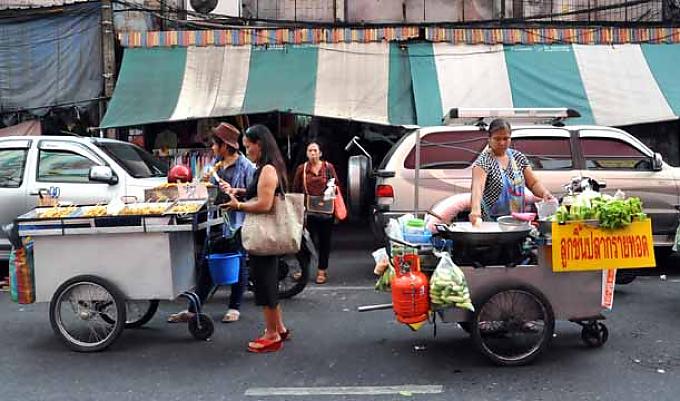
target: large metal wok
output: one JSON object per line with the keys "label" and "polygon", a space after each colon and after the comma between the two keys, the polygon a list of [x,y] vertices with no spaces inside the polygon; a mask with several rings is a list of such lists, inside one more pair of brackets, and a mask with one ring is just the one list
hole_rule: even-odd
{"label": "large metal wok", "polygon": [[512,225],[503,225],[496,222],[484,222],[479,226],[474,226],[468,222],[454,223],[448,226],[440,224],[436,226],[439,236],[453,241],[453,258],[455,263],[463,265],[472,265],[478,267],[493,265],[500,265],[513,266],[522,262],[522,246],[531,229],[530,224]]}
{"label": "large metal wok", "polygon": [[506,245],[521,242],[529,235],[531,228],[530,224],[512,225],[505,225],[495,222],[484,222],[479,226],[474,226],[468,222],[462,222],[460,223],[453,223],[449,226],[443,225],[437,225],[437,230],[442,237],[456,242],[463,243],[473,246],[478,245]]}

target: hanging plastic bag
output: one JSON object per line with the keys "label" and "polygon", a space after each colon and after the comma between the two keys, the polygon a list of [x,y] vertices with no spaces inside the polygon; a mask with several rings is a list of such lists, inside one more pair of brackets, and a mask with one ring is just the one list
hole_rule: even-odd
{"label": "hanging plastic bag", "polygon": [[672,248],[672,249],[674,252],[678,252],[679,249],[680,251],[680,221],[676,230],[674,242]]}
{"label": "hanging plastic bag", "polygon": [[472,304],[468,287],[463,271],[453,262],[448,252],[435,253],[439,258],[439,262],[430,280],[430,300],[433,308],[444,308],[453,306],[474,312],[474,308]]}

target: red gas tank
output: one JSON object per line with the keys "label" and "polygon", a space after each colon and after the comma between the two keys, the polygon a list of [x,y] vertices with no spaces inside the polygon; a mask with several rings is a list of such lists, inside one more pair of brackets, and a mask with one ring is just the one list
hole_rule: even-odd
{"label": "red gas tank", "polygon": [[398,321],[402,323],[409,324],[417,323],[425,321],[428,317],[428,313],[430,309],[429,290],[429,281],[426,275],[420,271],[419,256],[415,254],[394,255],[395,276],[391,283],[391,288],[393,308]]}

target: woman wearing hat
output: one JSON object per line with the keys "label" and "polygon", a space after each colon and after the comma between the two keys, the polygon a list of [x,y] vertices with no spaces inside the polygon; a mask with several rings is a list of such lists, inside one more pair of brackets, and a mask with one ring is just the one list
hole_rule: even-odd
{"label": "woman wearing hat", "polygon": [[[246,189],[252,182],[256,167],[239,151],[239,138],[240,134],[237,128],[227,123],[222,123],[212,130],[212,144],[211,149],[216,158],[213,169],[217,178],[211,173],[203,179],[208,179],[220,188],[215,201],[216,206],[230,201],[230,194],[238,197],[245,194]],[[221,321],[225,323],[234,322],[240,319],[240,306],[247,284],[247,269],[242,259],[238,282],[231,286],[228,310]],[[198,275],[198,283],[196,292],[202,302],[205,302],[214,285],[207,269],[202,269]],[[241,226],[245,217],[243,212],[235,210],[229,210],[230,227],[225,227],[225,234],[229,231],[233,232]],[[190,319],[194,314],[189,311],[183,311],[169,316],[168,322],[184,322]]]}

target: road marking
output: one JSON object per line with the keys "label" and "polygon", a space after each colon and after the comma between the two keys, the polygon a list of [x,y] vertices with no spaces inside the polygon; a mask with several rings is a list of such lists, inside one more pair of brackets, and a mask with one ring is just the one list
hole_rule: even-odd
{"label": "road marking", "polygon": [[302,396],[325,395],[374,395],[397,394],[438,394],[443,392],[443,385],[401,385],[399,386],[351,386],[329,387],[280,387],[256,388],[246,389],[245,396]]}
{"label": "road marking", "polygon": [[321,292],[326,291],[358,291],[371,290],[375,290],[375,286],[328,286],[325,285],[321,286],[309,286],[305,287],[304,291],[317,291]]}

